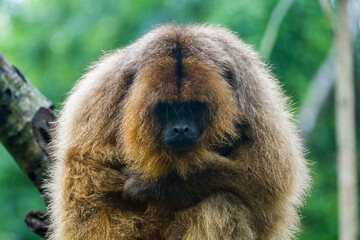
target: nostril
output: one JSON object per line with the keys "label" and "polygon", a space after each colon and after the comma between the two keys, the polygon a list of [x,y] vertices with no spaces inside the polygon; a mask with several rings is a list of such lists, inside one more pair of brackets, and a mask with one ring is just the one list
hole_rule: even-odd
{"label": "nostril", "polygon": [[190,128],[187,124],[180,124],[178,125],[172,126],[172,133],[177,136],[183,135],[183,134],[187,135],[189,134],[191,129]]}

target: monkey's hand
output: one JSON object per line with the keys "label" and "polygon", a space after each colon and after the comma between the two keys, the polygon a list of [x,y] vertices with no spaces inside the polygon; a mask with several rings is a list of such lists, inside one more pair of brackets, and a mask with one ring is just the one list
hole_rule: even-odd
{"label": "monkey's hand", "polygon": [[183,239],[184,234],[185,236],[186,231],[185,227],[183,225],[179,225],[172,229],[173,230],[169,233],[171,234],[165,239],[168,240],[179,240]]}
{"label": "monkey's hand", "polygon": [[193,176],[189,179],[185,180],[181,177],[176,172],[172,172],[166,176],[156,180],[143,179],[142,176],[128,169],[124,169],[123,173],[127,176],[124,184],[123,197],[129,199],[142,202],[151,201],[164,201],[168,203],[172,203],[172,206],[182,208],[194,205],[210,194],[214,188],[211,187],[204,187],[205,183],[201,179],[197,179],[197,176]]}
{"label": "monkey's hand", "polygon": [[123,197],[142,202],[144,202],[152,200],[159,200],[159,196],[161,195],[158,181],[152,181],[142,178],[142,176],[136,173],[132,170],[127,168],[124,168],[122,172],[126,175],[126,179],[124,184]]}
{"label": "monkey's hand", "polygon": [[175,206],[194,205],[193,201],[198,201],[197,197],[193,196],[194,191],[199,193],[199,189],[192,189],[194,188],[187,185],[193,182],[188,182],[181,178],[177,173],[173,172],[163,177],[156,180],[145,179],[140,175],[129,169],[124,169],[123,172],[125,174],[126,178],[124,185],[123,197],[142,202],[151,201],[165,201],[171,203]]}

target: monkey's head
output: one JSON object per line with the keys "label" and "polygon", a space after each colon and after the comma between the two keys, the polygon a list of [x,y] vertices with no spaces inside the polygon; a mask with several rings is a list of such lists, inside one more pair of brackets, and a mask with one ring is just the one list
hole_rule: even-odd
{"label": "monkey's head", "polygon": [[[265,76],[257,76],[263,67],[253,63],[260,62],[253,50],[228,30],[212,26],[183,26],[165,25],[151,31],[135,42],[106,56],[92,67],[90,71],[80,80],[65,104],[63,116],[74,116],[70,118],[62,118],[60,124],[64,123],[72,134],[65,142],[80,146],[85,151],[90,150],[103,153],[105,158],[114,159],[114,152],[130,167],[147,177],[158,178],[175,170],[183,176],[200,167],[205,160],[215,160],[222,155],[217,149],[224,147],[229,149],[227,155],[231,154],[231,148],[243,133],[238,129],[239,125],[247,124],[246,119],[255,119],[252,115],[257,99],[256,95],[261,95],[261,91],[256,90],[255,79]],[[66,121],[73,122],[69,125]]]}
{"label": "monkey's head", "polygon": [[225,62],[232,60],[225,43],[214,39],[210,32],[199,32],[191,28],[175,26],[166,26],[159,29],[155,29],[136,42],[135,45],[142,43],[142,49],[137,51],[137,61],[134,65],[132,81],[124,100],[120,138],[125,158],[140,172],[156,177],[164,175],[173,170],[185,175],[190,172],[196,166],[200,167],[203,160],[213,158],[217,153],[212,150],[219,146],[230,144],[238,137],[236,127],[240,120],[240,113],[236,99],[237,93],[235,88],[237,84],[234,80],[230,69],[235,66],[227,66]]}

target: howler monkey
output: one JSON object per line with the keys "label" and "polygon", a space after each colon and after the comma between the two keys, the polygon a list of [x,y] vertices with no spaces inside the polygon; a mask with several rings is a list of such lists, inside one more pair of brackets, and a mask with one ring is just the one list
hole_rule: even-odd
{"label": "howler monkey", "polygon": [[289,239],[296,233],[299,223],[298,211],[309,184],[309,173],[301,144],[284,96],[278,82],[268,71],[255,52],[230,31],[216,26],[198,25],[185,26],[175,25],[165,25],[154,29],[130,45],[106,55],[92,66],[76,85],[65,102],[56,126],[55,137],[53,142],[54,162],[50,172],[51,180],[47,187],[51,202],[49,209],[51,224],[48,236],[50,240],[104,239],[115,240],[152,239],[254,239]]}

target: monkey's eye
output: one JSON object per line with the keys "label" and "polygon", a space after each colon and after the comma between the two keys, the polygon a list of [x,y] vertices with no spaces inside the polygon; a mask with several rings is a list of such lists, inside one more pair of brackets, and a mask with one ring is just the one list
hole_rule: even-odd
{"label": "monkey's eye", "polygon": [[155,109],[155,113],[158,118],[159,119],[161,124],[164,124],[175,119],[190,119],[195,121],[200,120],[203,118],[206,108],[206,104],[202,102],[196,101],[190,101],[186,102],[160,102],[156,105]]}
{"label": "monkey's eye", "polygon": [[198,118],[199,115],[203,115],[205,112],[206,108],[206,104],[202,102],[196,101],[191,101],[193,102],[189,102],[186,106],[185,104],[185,108],[188,108],[188,110],[194,119]]}

